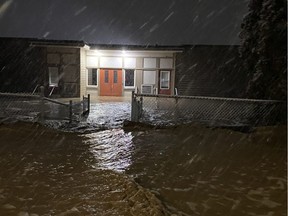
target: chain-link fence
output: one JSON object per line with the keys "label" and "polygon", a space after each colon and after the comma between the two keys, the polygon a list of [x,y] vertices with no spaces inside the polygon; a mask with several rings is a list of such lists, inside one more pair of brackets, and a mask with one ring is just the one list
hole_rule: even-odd
{"label": "chain-link fence", "polygon": [[41,116],[39,115],[40,111],[40,96],[38,95],[27,94],[19,93],[20,94],[12,93],[0,93],[0,115],[1,119],[11,118],[16,119],[27,119],[32,120],[36,119]]}
{"label": "chain-link fence", "polygon": [[35,94],[13,93],[0,93],[0,117],[2,120],[9,119],[25,120],[34,121],[57,120],[64,120],[71,121],[79,119],[80,116],[89,113],[90,109],[90,96],[86,97],[83,96],[82,101],[76,103],[71,100],[67,103],[64,103],[59,101],[44,97],[41,93],[39,95]]}
{"label": "chain-link fence", "polygon": [[176,96],[154,95],[137,94],[133,93],[132,96],[132,105],[131,120],[137,122],[143,122],[151,124],[158,124],[167,125],[171,124],[175,125],[195,122],[204,123],[211,125],[223,126],[244,125],[254,126],[255,125],[272,125],[281,121],[286,120],[286,103],[281,101],[263,100],[238,99],[232,98],[201,97],[191,96]]}

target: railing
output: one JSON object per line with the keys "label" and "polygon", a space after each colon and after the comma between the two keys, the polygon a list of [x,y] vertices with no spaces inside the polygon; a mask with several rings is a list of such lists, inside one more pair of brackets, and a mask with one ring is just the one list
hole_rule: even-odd
{"label": "railing", "polygon": [[41,85],[37,84],[34,89],[32,93],[33,94],[35,94],[36,90],[37,92],[38,87],[41,87],[39,86]]}
{"label": "railing", "polygon": [[52,87],[52,88],[49,94],[49,97],[52,95],[54,91],[56,86],[49,86]]}
{"label": "railing", "polygon": [[131,115],[131,121],[138,122],[143,122],[151,124],[161,124],[167,125],[171,124],[175,125],[194,122],[205,123],[205,124],[222,126],[229,125],[247,125],[251,126],[260,125],[273,125],[280,121],[286,120],[286,103],[282,101],[264,100],[239,99],[235,98],[204,97],[192,96],[175,96],[142,94],[137,94],[133,92],[132,94]]}
{"label": "railing", "polygon": [[79,116],[89,114],[90,110],[90,94],[87,98],[83,96],[83,100],[78,103],[74,103],[71,99],[68,103],[64,103],[57,100],[53,100],[44,96],[44,87],[40,86],[40,95],[17,93],[0,93],[0,117],[5,118],[18,118],[34,120],[41,122],[48,120],[67,120],[71,122]]}

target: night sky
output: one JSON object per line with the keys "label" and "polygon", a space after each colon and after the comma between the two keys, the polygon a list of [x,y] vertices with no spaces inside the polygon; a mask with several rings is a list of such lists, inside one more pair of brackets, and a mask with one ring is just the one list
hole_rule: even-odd
{"label": "night sky", "polygon": [[90,43],[129,44],[171,45],[190,44],[238,44],[240,27],[244,14],[247,13],[247,0],[133,0],[0,0],[0,37],[27,37],[53,39],[82,40]]}

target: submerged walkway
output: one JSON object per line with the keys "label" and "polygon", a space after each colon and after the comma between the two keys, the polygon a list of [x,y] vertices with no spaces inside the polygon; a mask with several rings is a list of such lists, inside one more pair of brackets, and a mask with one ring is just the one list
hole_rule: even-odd
{"label": "submerged walkway", "polygon": [[[89,115],[84,116],[77,121],[70,124],[64,124],[58,121],[46,121],[46,123],[49,127],[58,128],[71,131],[84,133],[94,131],[106,129],[122,128],[124,120],[129,120],[131,115],[131,97],[110,97],[106,96],[96,97],[91,96],[90,111]],[[71,100],[75,103],[77,103],[81,100],[78,98],[62,98],[57,100],[61,101],[59,102],[67,103]]]}

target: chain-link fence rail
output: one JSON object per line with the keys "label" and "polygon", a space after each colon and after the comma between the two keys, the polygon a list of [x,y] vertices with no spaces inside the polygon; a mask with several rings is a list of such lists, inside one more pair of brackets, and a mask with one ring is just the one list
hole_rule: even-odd
{"label": "chain-link fence rail", "polygon": [[59,101],[44,97],[41,93],[37,95],[36,94],[18,93],[0,93],[0,119],[10,119],[25,120],[36,121],[41,122],[47,120],[64,120],[72,122],[74,120],[78,120],[81,115],[87,115],[90,110],[90,94],[87,98],[83,96],[83,100],[78,103],[73,103],[71,99],[68,103],[63,103]]}
{"label": "chain-link fence rail", "polygon": [[131,121],[138,122],[142,122],[155,125],[159,124],[164,125],[176,125],[195,122],[218,126],[239,126],[244,125],[249,126],[272,125],[281,122],[286,121],[286,111],[287,107],[285,102],[281,101],[263,100],[238,99],[232,98],[203,97],[193,96],[169,96],[161,95],[137,94],[133,92],[132,95]]}

